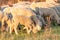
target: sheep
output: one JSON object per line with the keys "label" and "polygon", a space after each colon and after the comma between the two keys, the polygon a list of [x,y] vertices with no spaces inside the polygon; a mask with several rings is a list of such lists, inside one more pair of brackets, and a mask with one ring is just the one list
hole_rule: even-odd
{"label": "sheep", "polygon": [[55,10],[58,16],[60,16],[60,6],[59,5],[54,7],[49,7]]}
{"label": "sheep", "polygon": [[46,22],[44,18],[40,15],[37,15],[37,17],[41,22],[42,27],[46,26]]}
{"label": "sheep", "polygon": [[[39,2],[39,3],[33,3],[30,6],[31,9],[34,10],[38,14],[39,13],[39,8],[51,8],[52,9],[54,7],[60,5],[56,3],[49,3],[49,2]],[[60,20],[59,16],[58,15],[59,15],[58,9],[57,12],[54,12],[53,14],[56,15],[57,18],[55,18],[57,20],[57,24],[59,24],[59,20]],[[54,11],[56,10],[56,8],[54,8]],[[37,9],[36,8],[37,8]],[[41,12],[41,11],[40,12]],[[42,13],[41,13],[42,14]],[[58,14],[58,15],[57,14]]]}
{"label": "sheep", "polygon": [[37,7],[41,8],[39,7],[43,8],[47,8],[49,5],[54,6],[49,3],[45,2],[39,2],[37,3],[32,3],[30,6],[31,9],[35,10],[36,6]]}
{"label": "sheep", "polygon": [[[8,31],[8,28],[11,35],[11,32],[14,28],[13,21],[12,23],[13,20],[8,19],[7,21],[6,19],[7,26],[6,30]],[[16,30],[14,30],[16,35],[17,34],[18,34]]]}
{"label": "sheep", "polygon": [[[11,7],[7,7],[9,8],[5,8],[3,12],[4,12],[4,15],[7,15],[11,13],[13,17],[16,15],[24,15],[28,17],[30,17],[34,15],[37,15],[29,9],[23,8]],[[23,9],[24,9],[24,10],[23,11]]]}
{"label": "sheep", "polygon": [[[35,15],[37,14],[33,14],[35,13],[30,10],[25,8],[19,8],[15,7],[17,8],[13,7],[12,12],[11,12],[13,16],[16,15],[24,15],[28,17],[30,17],[34,15]],[[23,11],[23,9],[24,9],[24,10]]]}
{"label": "sheep", "polygon": [[56,3],[60,3],[60,0],[46,0],[46,2]]}
{"label": "sheep", "polygon": [[[38,20],[35,13],[29,9],[25,9],[23,10],[23,8],[21,8],[19,9],[19,8],[17,8],[18,12],[15,11],[13,9],[14,13],[12,12],[14,14],[14,13],[17,13],[18,15],[23,15],[31,18],[33,17],[33,20],[36,22],[36,24],[38,23],[39,24],[40,21],[37,21],[37,22],[35,21],[36,19]],[[18,13],[18,12],[20,12]],[[25,12],[24,11],[25,11]],[[35,17],[35,18],[34,18]],[[39,26],[40,26],[40,25]]]}
{"label": "sheep", "polygon": [[[1,25],[0,26],[3,26],[2,25],[2,19],[4,15],[3,14],[1,10],[0,12],[0,19]],[[4,30],[3,28],[1,31]],[[1,28],[2,28],[3,27],[1,27]]]}
{"label": "sheep", "polygon": [[1,31],[8,31],[6,30],[7,28],[7,23],[6,22],[9,18],[5,15],[3,15],[3,17],[1,21],[2,22],[2,26]]}
{"label": "sheep", "polygon": [[46,0],[46,2],[57,3],[55,1],[57,0]]}
{"label": "sheep", "polygon": [[[15,15],[22,15],[26,16],[31,18],[32,16],[36,17],[36,16],[35,12],[34,12],[28,8],[29,9],[19,8],[21,9],[17,8],[13,10],[11,11],[13,12],[11,12],[13,16],[13,19]],[[39,20],[37,23],[40,22]],[[23,11],[23,9],[24,9],[24,10]],[[18,14],[16,14],[16,13],[17,13]],[[37,18],[37,20],[38,20],[38,19]]]}
{"label": "sheep", "polygon": [[[28,27],[31,31],[30,24],[31,24],[31,20],[26,17],[20,16],[16,16],[18,17],[14,17],[14,26],[15,24],[16,28],[20,21],[20,24],[25,26],[24,30],[26,27],[27,31],[28,35],[30,32],[29,30],[28,32]],[[25,20],[26,20],[26,21],[25,22]]]}
{"label": "sheep", "polygon": [[[28,17],[22,15],[18,15],[18,17],[16,14],[16,18],[15,16],[13,20],[14,20],[14,24],[13,22],[14,26],[13,28],[16,28],[14,29],[16,34],[17,30],[16,32],[16,29],[19,23],[21,23],[19,24],[26,26],[22,29],[26,29],[28,34],[33,30],[38,30],[37,26],[36,28],[32,20]],[[37,25],[39,28],[40,31],[41,29],[41,27]],[[35,31],[34,33],[36,33]],[[26,20],[26,21],[25,22],[25,20]],[[19,33],[17,33],[17,34],[18,34]]]}
{"label": "sheep", "polygon": [[50,16],[53,20],[53,16],[57,22],[58,23],[59,23],[59,19],[60,20],[58,15],[57,14],[54,9],[48,8],[41,8],[38,10],[44,13],[42,15],[40,12],[40,15]]}
{"label": "sheep", "polygon": [[[17,8],[17,7],[10,7],[10,8],[6,8],[6,10],[4,10],[4,14],[6,15],[7,14],[11,13],[13,15],[13,19],[14,19],[14,17],[16,17],[16,15],[23,15],[31,18],[32,16],[36,16],[36,14],[29,9],[26,9],[26,8]],[[36,25],[37,23],[39,24],[40,21],[36,22]],[[39,25],[39,26],[41,26]],[[23,10],[24,9],[24,10]],[[7,11],[6,10],[7,10]],[[9,10],[9,11],[8,11]]]}
{"label": "sheep", "polygon": [[[54,17],[57,22],[58,23],[59,23],[59,19],[60,20],[58,15],[57,14],[54,9],[48,8],[40,8],[42,7],[38,8],[40,7],[35,7],[34,11],[35,11],[38,16],[38,14],[41,15],[43,17],[44,16],[48,16],[53,19],[53,15]],[[48,20],[47,19],[47,21],[48,21]]]}
{"label": "sheep", "polygon": [[[35,11],[38,14],[39,13],[39,9],[41,9],[40,12],[41,12],[41,10],[42,10],[42,12],[43,12],[43,10],[46,12],[46,10],[47,10],[48,14],[50,11],[48,11],[49,10],[52,10],[48,8],[53,7],[59,4],[57,4],[56,5],[52,3],[48,3],[48,2],[33,3],[30,6],[31,9]],[[51,13],[53,14],[56,15],[57,18],[55,18],[57,20],[57,23],[59,23],[58,20],[60,20],[59,17],[56,13],[56,12],[54,12],[54,10],[53,11],[54,13]],[[44,8],[46,8],[46,10]],[[43,13],[40,13],[43,14]],[[43,8],[43,9],[42,8]],[[48,10],[47,9],[48,9]],[[45,15],[45,14],[44,15]]]}
{"label": "sheep", "polygon": [[41,28],[39,27],[42,27],[42,24],[41,20],[38,19],[37,16],[32,16],[31,18],[34,23],[36,27],[34,27],[32,31],[34,32],[32,33],[38,33],[36,32],[40,31]]}
{"label": "sheep", "polygon": [[[56,13],[57,16],[58,14],[60,20],[60,14],[59,4],[58,6],[52,7],[50,7],[52,10],[53,8]],[[56,24],[60,24],[60,21],[59,22]]]}
{"label": "sheep", "polygon": [[[12,5],[14,6],[12,7],[18,7],[24,8],[28,8],[31,3],[29,2],[20,2]],[[23,6],[24,6],[25,7],[23,7]]]}
{"label": "sheep", "polygon": [[[20,21],[21,24],[27,26],[22,29],[27,29],[27,31],[28,35],[31,31],[34,25],[31,19],[27,17],[23,16],[20,16],[20,15],[14,18],[14,22],[11,22],[11,19],[10,21],[6,15],[3,19],[3,24],[5,20],[8,25],[6,29],[10,28],[10,33],[11,35],[13,28],[16,34],[17,36],[18,34],[18,33],[16,29]],[[4,19],[7,18],[7,20]],[[26,18],[26,22],[25,20]],[[19,19],[19,20],[18,21],[18,19]],[[35,31],[35,33],[36,33],[36,32]]]}
{"label": "sheep", "polygon": [[2,11],[0,11],[0,20],[2,24],[1,27],[2,25],[1,30],[1,31],[5,31],[6,29],[6,22],[9,18],[10,20],[9,15],[4,15]]}
{"label": "sheep", "polygon": [[53,7],[58,5],[60,5],[56,3],[44,2],[39,2],[37,3],[32,3],[30,6],[31,9],[35,10],[36,7],[41,8],[46,8]]}
{"label": "sheep", "polygon": [[60,6],[57,6],[56,8],[55,6],[58,16],[60,16]]}
{"label": "sheep", "polygon": [[[11,19],[8,19],[10,18],[6,15],[4,15],[1,21],[2,21],[2,26],[1,31],[8,31],[9,27],[12,27],[13,24],[11,23],[13,23]],[[10,30],[11,30],[11,29],[10,28]]]}

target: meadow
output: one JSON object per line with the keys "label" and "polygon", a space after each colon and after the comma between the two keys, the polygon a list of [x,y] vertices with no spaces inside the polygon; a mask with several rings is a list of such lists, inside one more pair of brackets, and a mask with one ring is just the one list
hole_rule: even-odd
{"label": "meadow", "polygon": [[11,34],[8,33],[10,32],[1,32],[0,30],[0,40],[60,40],[60,26],[57,25],[55,26],[52,25],[49,29],[43,29],[37,33],[35,34],[31,32],[32,33],[28,34],[25,32],[21,30],[19,30],[19,34],[17,36],[14,32]]}
{"label": "meadow", "polygon": [[[4,32],[1,32],[1,29],[0,29],[0,40],[60,40],[60,25],[55,24],[53,22],[50,28],[47,28],[47,29],[41,29],[39,32],[36,33],[35,35],[32,31],[30,34],[27,34],[27,32],[25,30],[22,30],[22,28],[20,30],[18,30],[18,35],[15,34],[15,32],[12,33],[12,34],[9,33],[9,31],[7,32],[5,31]],[[37,10],[34,10],[34,11],[37,11],[36,13],[38,13],[39,12],[40,6],[38,6],[38,5],[41,5],[41,8],[46,6],[46,7],[49,7],[48,9],[48,11],[46,11],[46,13],[50,13],[49,9],[50,10],[50,6],[54,6],[51,9],[54,9],[54,12],[51,12],[51,14],[53,13],[53,14],[55,14],[55,15],[53,15],[54,16],[53,18],[55,17],[56,18],[56,20],[60,21],[60,20],[57,19],[60,19],[60,9],[59,9],[60,8],[60,4],[57,6],[57,3],[52,3],[51,4],[49,3],[47,4],[45,2],[43,2],[40,4],[38,3],[37,7],[39,8],[38,11]],[[9,12],[9,8],[12,10],[10,7],[12,6],[14,6],[14,7],[16,6],[16,7],[19,7],[18,9],[20,8],[20,6],[23,7],[23,5],[25,6],[25,4],[28,4],[28,6],[23,8],[27,8],[31,6],[32,6],[32,8],[34,9],[34,7],[36,6],[36,4],[34,5],[34,2],[32,3],[32,5],[30,5],[30,3],[26,3],[24,4],[24,3],[23,4],[21,3],[21,5],[19,3],[17,3],[18,4],[12,5],[12,3],[15,3],[15,1],[17,1],[18,2],[18,0],[9,1],[9,2],[7,1],[7,3],[6,4],[8,4],[10,7],[8,7],[8,11],[7,12]],[[1,0],[0,1],[2,5],[4,5],[5,1],[3,1],[1,2]],[[43,9],[44,11],[41,12],[41,13],[44,13],[45,12],[45,10]],[[25,12],[23,9],[22,13]],[[27,9],[27,13],[29,13]],[[31,12],[32,10],[30,10],[30,8],[29,9]],[[14,11],[12,13],[15,13]],[[56,14],[55,14],[55,11],[56,11]],[[41,18],[44,18],[41,16]],[[57,16],[59,17],[59,18],[57,18]],[[22,27],[19,25],[19,27]],[[5,8],[3,7],[2,9]],[[33,0],[31,0],[32,2]],[[55,6],[57,6],[56,8]],[[18,11],[17,13],[19,13]],[[57,15],[56,17],[55,15]],[[57,12],[58,9],[58,12]],[[42,4],[44,4],[42,5]],[[48,4],[50,4],[48,5]],[[29,14],[29,15],[31,15]],[[45,23],[43,22],[43,23]],[[49,2],[50,2],[50,1]],[[20,6],[19,6],[20,5]],[[30,6],[29,5],[30,5]],[[33,6],[32,6],[33,5]],[[23,15],[23,14],[22,14]],[[58,15],[59,14],[59,15]],[[50,16],[50,15],[49,16]],[[42,20],[42,19],[41,19]],[[48,22],[49,23],[49,22]]]}

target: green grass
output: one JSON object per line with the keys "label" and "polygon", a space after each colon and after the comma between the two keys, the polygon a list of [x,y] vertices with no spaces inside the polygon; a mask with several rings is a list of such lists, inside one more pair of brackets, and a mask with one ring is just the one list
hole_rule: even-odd
{"label": "green grass", "polygon": [[15,35],[15,33],[10,34],[7,32],[0,32],[0,40],[60,40],[60,26],[54,26],[49,29],[47,30],[42,30],[39,32],[35,34],[32,33],[28,35],[26,32],[19,31],[19,35]]}

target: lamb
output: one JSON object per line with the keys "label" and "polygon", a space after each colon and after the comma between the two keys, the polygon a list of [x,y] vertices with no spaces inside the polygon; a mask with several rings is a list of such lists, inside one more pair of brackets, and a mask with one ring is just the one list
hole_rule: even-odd
{"label": "lamb", "polygon": [[[37,16],[36,15],[33,11],[32,13],[32,10],[24,8],[20,8],[14,7],[9,7],[11,8],[6,8],[4,11],[4,13],[5,15],[11,13],[13,17],[14,18],[12,19],[16,19],[14,17],[16,17],[16,15],[21,15],[26,16],[30,18],[33,16]],[[37,25],[37,22],[39,26],[40,26],[39,23],[41,21],[36,22],[35,20],[34,20],[36,23]],[[24,10],[23,11],[23,9],[24,9]],[[8,12],[8,10],[9,10],[9,11]],[[38,20],[38,19],[37,18],[37,20]]]}
{"label": "lamb", "polygon": [[[35,16],[37,20],[38,20],[35,13],[31,10],[29,9],[19,8],[21,9],[17,8],[15,10],[15,7],[14,10],[12,10],[13,19],[15,15],[23,15],[31,18],[33,16],[34,16],[33,18],[33,20]],[[36,23],[37,24],[38,22],[38,25],[40,21],[37,22],[34,20]],[[24,9],[24,10],[23,11],[23,9]],[[17,13],[18,14],[16,14],[16,13]]]}
{"label": "lamb", "polygon": [[[19,24],[26,26],[22,29],[26,29],[28,34],[33,30],[38,30],[36,26],[35,28],[35,25],[33,21],[28,17],[21,15],[17,15],[19,16],[14,17],[13,21],[14,20],[13,26],[14,24],[14,27],[13,27],[15,31],[16,34],[18,34],[16,29],[19,23],[21,23]],[[39,30],[41,30],[41,27],[39,27]],[[38,26],[38,25],[37,24],[37,26]],[[12,33],[12,30],[11,31]],[[36,33],[36,32],[35,31],[35,33]]]}
{"label": "lamb", "polygon": [[[13,21],[14,21],[13,23],[10,19],[9,20],[7,16],[4,16],[3,20],[2,21],[3,24],[5,20],[6,22],[8,25],[6,29],[7,29],[7,32],[9,27],[10,29],[10,33],[11,35],[13,28],[16,34],[17,36],[18,34],[17,29],[19,22],[20,24],[26,26],[22,29],[26,29],[28,34],[32,31],[35,33],[37,33],[38,30],[39,32],[41,28],[37,25],[37,27],[35,27],[35,25],[32,20],[28,17],[26,17],[22,15],[23,16],[17,15],[19,16],[14,17]],[[3,25],[5,24],[1,25],[4,27]],[[38,29],[39,27],[39,31]],[[7,19],[5,19],[5,18],[6,18]],[[26,21],[25,22],[25,20],[26,20]]]}

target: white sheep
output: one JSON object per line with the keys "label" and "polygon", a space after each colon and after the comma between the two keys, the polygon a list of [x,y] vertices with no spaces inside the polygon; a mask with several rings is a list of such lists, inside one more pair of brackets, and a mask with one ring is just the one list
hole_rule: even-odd
{"label": "white sheep", "polygon": [[[18,25],[20,22],[20,24],[26,26],[22,29],[26,29],[28,34],[29,34],[32,30],[35,34],[37,29],[38,32],[39,30],[40,32],[41,28],[39,25],[34,24],[34,21],[30,20],[32,19],[26,16],[20,15],[19,15],[15,17],[14,17],[13,21],[14,19],[13,25],[14,23],[14,27],[12,28],[16,28],[14,29],[16,34],[16,31],[17,33],[16,29]],[[34,26],[36,25],[36,27]],[[37,20],[36,19],[36,21],[37,21]],[[33,31],[33,30],[34,30],[35,31]]]}
{"label": "white sheep", "polygon": [[60,19],[59,17],[54,9],[48,8],[40,8],[39,11],[40,12],[40,11],[44,13],[42,14],[40,13],[40,15],[49,16],[53,19],[53,16],[57,22],[58,24]]}
{"label": "white sheep", "polygon": [[40,8],[44,8],[53,7],[58,5],[60,5],[56,3],[44,2],[38,2],[36,3],[32,3],[30,6],[31,9],[35,10],[36,7]]}
{"label": "white sheep", "polygon": [[[16,17],[16,15],[23,15],[23,16],[26,16],[31,18],[32,16],[36,16],[36,14],[31,10],[30,9],[26,9],[26,8],[9,7],[9,8],[6,8],[6,10],[4,10],[4,14],[6,15],[7,14],[11,13],[13,15],[13,19],[16,19],[14,17]],[[40,21],[37,22],[34,20],[36,22],[36,25],[39,25],[40,26],[39,23]],[[10,10],[8,11],[8,10]],[[7,11],[6,11],[7,10]],[[37,20],[38,20],[38,19]],[[38,24],[37,24],[38,23]]]}

